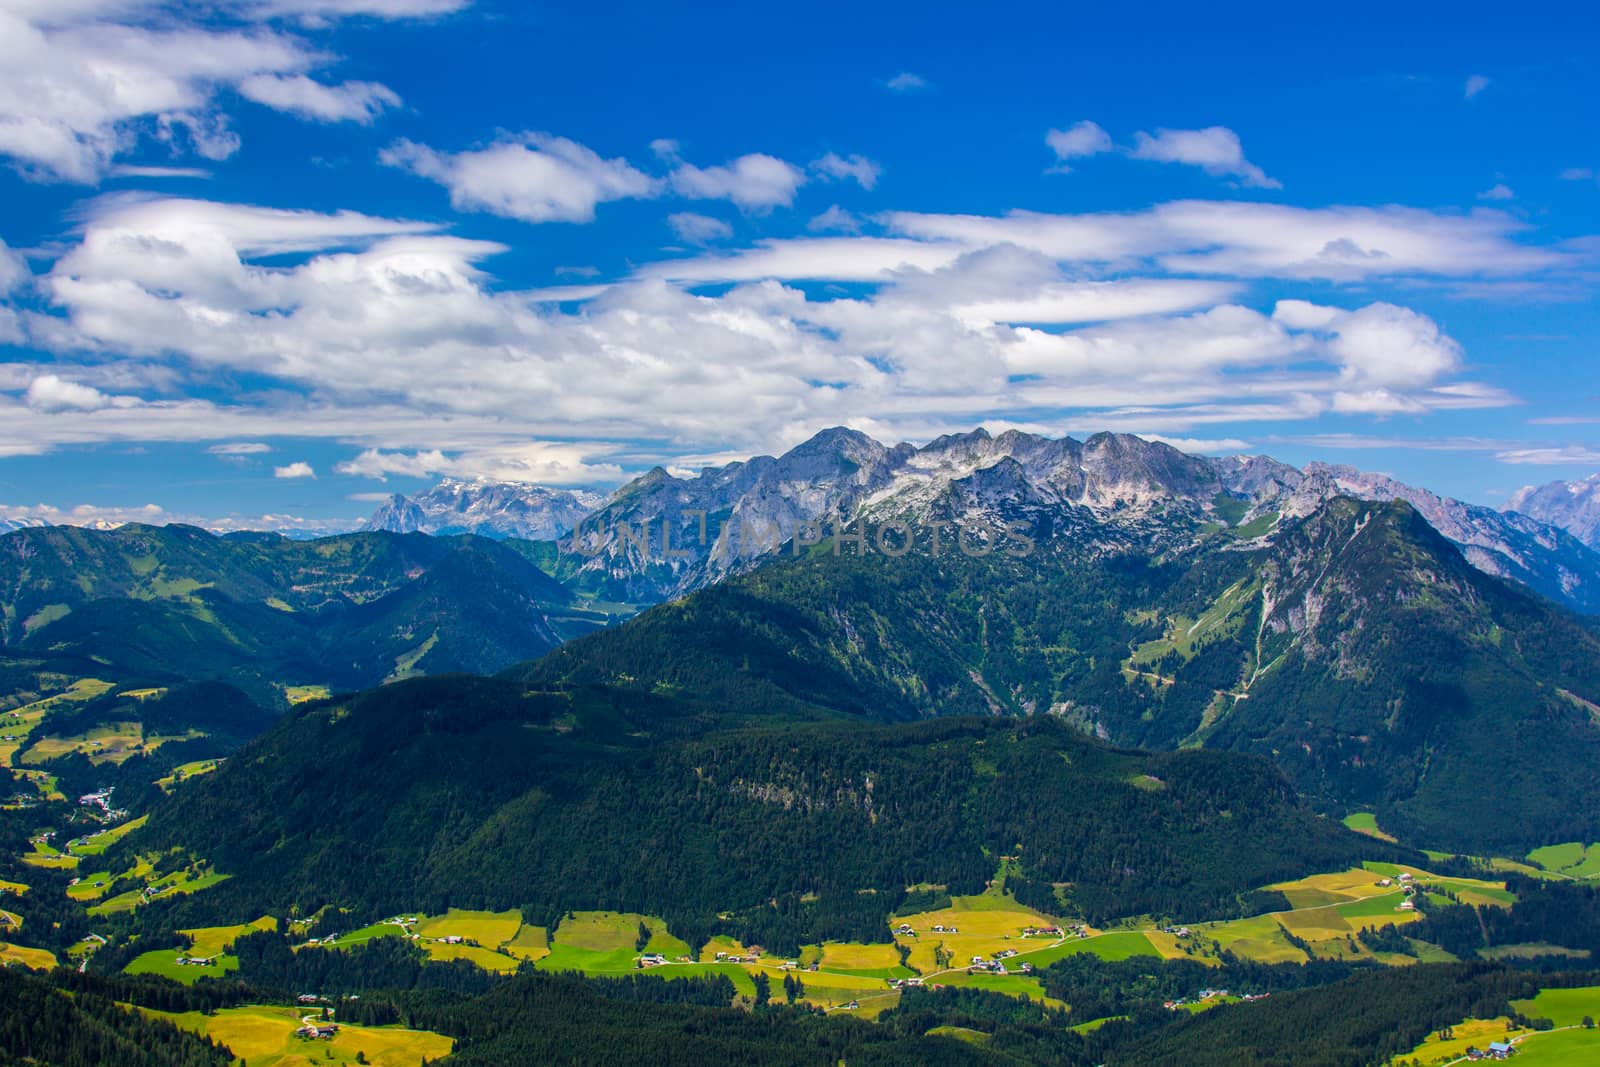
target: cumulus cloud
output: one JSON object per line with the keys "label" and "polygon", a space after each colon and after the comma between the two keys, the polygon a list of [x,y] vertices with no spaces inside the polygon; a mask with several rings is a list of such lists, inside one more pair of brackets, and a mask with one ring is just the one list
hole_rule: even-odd
{"label": "cumulus cloud", "polygon": [[386,108],[400,106],[400,97],[390,89],[378,83],[354,81],[333,85],[324,85],[304,75],[260,74],[245,79],[238,84],[238,92],[246,98],[280,111],[291,113],[303,118],[326,122],[352,121],[369,124]]}
{"label": "cumulus cloud", "polygon": [[702,245],[731,237],[733,228],[725,221],[696,213],[685,212],[669,215],[667,222],[679,239],[691,244]]}
{"label": "cumulus cloud", "polygon": [[1380,301],[1352,311],[1319,306],[1304,301],[1288,300],[1278,302],[1273,319],[1287,326],[1327,335],[1326,346],[1346,379],[1381,388],[1345,395],[1346,410],[1373,409],[1400,410],[1403,402],[1382,387],[1416,387],[1432,382],[1457,369],[1463,356],[1460,344],[1443,333],[1431,318],[1409,309]]}
{"label": "cumulus cloud", "polygon": [[283,466],[274,466],[273,475],[275,479],[316,479],[315,469],[306,461],[296,461]]}
{"label": "cumulus cloud", "polygon": [[61,378],[53,374],[44,374],[34,379],[26,390],[25,401],[29,407],[39,411],[52,412],[91,411],[106,407],[112,403],[112,399],[95,388]]}
{"label": "cumulus cloud", "polygon": [[[178,152],[192,152],[208,159],[227,159],[239,146],[221,107],[227,89],[267,106],[316,119],[364,119],[398,100],[388,88],[370,83],[323,84],[310,75],[337,58],[302,36],[262,22],[286,11],[262,5],[229,5],[190,15],[133,3],[44,4],[9,0],[0,7],[0,156],[9,157],[29,178],[95,183],[146,135]],[[321,25],[350,14],[404,18],[431,6],[421,0],[331,0],[296,5],[299,13],[316,16]]]}
{"label": "cumulus cloud", "polygon": [[256,442],[230,442],[209,446],[207,450],[212,455],[236,457],[269,453],[274,450],[268,444]]}
{"label": "cumulus cloud", "polygon": [[1562,170],[1558,176],[1561,181],[1585,181],[1595,178],[1596,174],[1593,168],[1587,167],[1570,167]]}
{"label": "cumulus cloud", "polygon": [[658,182],[620,158],[605,159],[589,148],[571,140],[542,133],[527,133],[481,149],[449,154],[403,139],[383,150],[379,158],[384,164],[404,169],[445,186],[456,209],[487,212],[531,222],[592,222],[597,204],[618,199],[650,197],[658,193]]}
{"label": "cumulus cloud", "polygon": [[861,155],[853,155],[842,157],[835,153],[830,152],[811,163],[812,170],[830,180],[855,180],[862,188],[870,191],[874,188],[881,173],[881,166]]}
{"label": "cumulus cloud", "polygon": [[1067,129],[1050,129],[1044,139],[1061,165],[1054,169],[1059,173],[1070,171],[1067,161],[1091,156],[1111,151],[1114,145],[1108,133],[1095,122],[1083,119]]}
{"label": "cumulus cloud", "polygon": [[726,199],[747,211],[757,212],[791,204],[798,190],[807,180],[805,171],[791,163],[763,153],[752,153],[737,158],[726,164],[701,168],[684,162],[671,172],[671,187],[678,195],[690,199]]}
{"label": "cumulus cloud", "polygon": [[1153,134],[1141,131],[1135,135],[1135,142],[1130,154],[1135,158],[1160,162],[1196,165],[1212,176],[1237,178],[1244,186],[1273,189],[1282,188],[1281,183],[1269,177],[1258,167],[1245,159],[1240,139],[1233,130],[1218,125],[1196,130],[1159,129]]}
{"label": "cumulus cloud", "polygon": [[925,91],[931,88],[931,84],[923,77],[910,71],[903,71],[885,80],[884,86],[890,91],[901,94],[907,94]]}
{"label": "cumulus cloud", "polygon": [[1464,83],[1463,92],[1464,99],[1469,101],[1474,99],[1490,86],[1491,78],[1481,74],[1473,74],[1468,77]]}
{"label": "cumulus cloud", "polygon": [[[454,237],[427,225],[349,213],[298,212],[196,201],[108,198],[91,203],[73,242],[37,283],[45,304],[26,321],[31,341],[56,355],[50,367],[0,371],[0,454],[93,441],[185,440],[226,446],[292,436],[338,439],[362,449],[337,472],[362,477],[445,475],[584,484],[608,479],[639,456],[610,442],[647,440],[672,454],[763,448],[845,420],[889,436],[1067,412],[1115,428],[1183,435],[1202,425],[1445,410],[1510,402],[1501,391],[1460,378],[1464,353],[1434,319],[1395,304],[1282,301],[1268,312],[1248,306],[1245,278],[1329,278],[1325,249],[1345,241],[1334,278],[1453,277],[1539,269],[1561,257],[1522,241],[1523,225],[1491,211],[1464,216],[1390,209],[1289,209],[1271,205],[1179,203],[1126,214],[969,216],[893,215],[877,218],[895,237],[806,237],[652,264],[630,279],[562,293],[515,291],[490,273],[500,245]],[[109,365],[170,367],[177,380],[115,383],[89,375]],[[214,382],[239,377],[266,387],[215,401]],[[686,287],[708,279],[732,284],[708,296]],[[850,290],[792,284],[803,280],[856,281]]]}
{"label": "cumulus cloud", "polygon": [[1489,201],[1505,201],[1515,199],[1515,194],[1511,188],[1504,183],[1498,183],[1478,194],[1478,199]]}

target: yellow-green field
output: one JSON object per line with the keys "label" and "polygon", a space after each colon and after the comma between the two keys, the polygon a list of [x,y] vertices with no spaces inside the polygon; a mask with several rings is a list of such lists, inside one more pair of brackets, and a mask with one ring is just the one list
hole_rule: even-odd
{"label": "yellow-green field", "polygon": [[139,722],[119,721],[98,726],[80,735],[65,737],[46,736],[34,741],[17,759],[24,765],[35,765],[73,753],[83,753],[95,765],[107,763],[120,764],[135,755],[153,752],[165,743],[204,737],[203,733],[191,729],[182,735],[145,735]]}
{"label": "yellow-green field", "polygon": [[340,1026],[340,1032],[331,1039],[304,1040],[294,1034],[301,1025],[302,1012],[292,1008],[266,1007],[243,1007],[220,1010],[209,1016],[196,1012],[177,1014],[139,1009],[151,1017],[165,1019],[180,1027],[205,1036],[228,1047],[235,1056],[255,1067],[308,1067],[312,1064],[354,1064],[358,1055],[375,1067],[419,1067],[424,1060],[440,1060],[452,1051],[452,1039],[435,1033],[391,1027]]}
{"label": "yellow-green field", "polygon": [[51,970],[57,965],[57,960],[53,953],[45,949],[33,948],[0,942],[0,965],[18,965],[38,970]]}
{"label": "yellow-green field", "polygon": [[140,816],[108,830],[103,830],[79,839],[81,843],[75,844],[69,843],[68,853],[78,856],[96,856],[106,851],[112,844],[145,825],[149,816]]}
{"label": "yellow-green field", "polygon": [[172,773],[156,780],[156,784],[165,792],[170,792],[172,787],[184,781],[213,772],[222,764],[223,760],[219,758],[189,762],[174,769]]}
{"label": "yellow-green field", "polygon": [[[88,909],[90,916],[100,916],[128,911],[141,906],[150,900],[198,892],[220,883],[230,877],[202,865],[183,868],[146,882],[144,887],[127,891],[96,904]],[[147,889],[151,892],[146,896],[143,889]]]}
{"label": "yellow-green field", "polygon": [[1570,842],[1537,849],[1527,855],[1527,859],[1541,869],[1573,878],[1589,878],[1600,877],[1600,843],[1586,844],[1579,842]]}
{"label": "yellow-green field", "polygon": [[1501,1018],[1492,1020],[1467,1020],[1452,1027],[1453,1038],[1442,1037],[1443,1031],[1433,1033],[1414,1049],[1389,1061],[1396,1067],[1410,1064],[1415,1060],[1425,1065],[1449,1063],[1465,1056],[1469,1047],[1486,1048],[1489,1043],[1508,1040],[1510,1035],[1524,1031],[1507,1031],[1508,1018]]}
{"label": "yellow-green field", "polygon": [[321,699],[325,699],[331,695],[330,687],[323,685],[287,685],[283,687],[285,698],[289,704],[293,705]]}
{"label": "yellow-green field", "polygon": [[1348,815],[1342,820],[1344,826],[1358,833],[1391,843],[1395,842],[1396,838],[1380,829],[1377,824],[1375,814],[1368,812],[1356,812]]}
{"label": "yellow-green field", "polygon": [[1600,986],[1543,989],[1534,999],[1513,1001],[1512,1006],[1530,1019],[1548,1018],[1558,1027],[1579,1026],[1583,1018],[1600,1019]]}
{"label": "yellow-green field", "polygon": [[192,939],[191,955],[209,957],[221,954],[238,938],[254,932],[276,930],[276,922],[271,916],[263,916],[253,922],[239,925],[188,929],[178,932]]}
{"label": "yellow-green field", "polygon": [[238,960],[234,957],[223,955],[217,957],[214,962],[203,965],[181,963],[179,959],[194,957],[204,958],[199,952],[182,951],[171,948],[164,948],[146,952],[134,958],[124,969],[125,973],[134,975],[145,974],[159,975],[188,986],[204,977],[221,977],[238,968]]}

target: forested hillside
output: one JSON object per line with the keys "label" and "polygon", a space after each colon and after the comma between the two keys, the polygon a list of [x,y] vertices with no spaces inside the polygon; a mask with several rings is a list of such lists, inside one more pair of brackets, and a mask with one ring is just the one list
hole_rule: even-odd
{"label": "forested hillside", "polygon": [[26,529],[0,537],[0,656],[91,659],[106,677],[157,681],[219,679],[251,690],[264,703],[271,704],[273,686],[312,684],[352,689],[407,675],[455,670],[491,671],[544,652],[560,642],[546,615],[572,599],[565,589],[511,548],[481,538],[367,533],[304,542],[267,534],[218,537],[188,526],[126,526],[107,532],[61,527]]}
{"label": "forested hillside", "polygon": [[[1340,498],[1264,538],[1248,540],[1224,529],[1154,551],[1135,543],[1086,539],[1080,525],[1031,532],[1031,552],[931,553],[924,544],[899,557],[827,542],[558,650],[515,674],[538,686],[597,683],[692,694],[725,708],[787,711],[897,721],[943,714],[1056,714],[1115,742],[1153,747],[1206,746],[1252,751],[1280,761],[1300,788],[1332,812],[1366,806],[1416,840],[1470,851],[1600,836],[1600,783],[1590,771],[1600,760],[1600,639],[1581,621],[1519,586],[1481,573],[1405,503],[1371,504]],[[1491,812],[1480,804],[1484,782],[1492,779],[1501,801]]]}
{"label": "forested hillside", "polygon": [[1247,889],[1281,878],[1398,852],[1311,815],[1266,761],[1220,753],[1145,754],[1110,750],[1055,719],[942,721],[894,727],[841,724],[755,726],[705,733],[705,715],[693,705],[611,689],[532,694],[507,681],[424,679],[298,710],[219,772],[160,806],[135,843],[192,847],[234,876],[207,897],[239,913],[293,901],[306,913],[334,902],[375,917],[411,906],[517,907],[553,922],[567,909],[596,907],[661,915],[687,936],[726,930],[766,944],[792,945],[828,936],[878,939],[909,886],[927,882],[978,893],[1008,855],[1043,903],[1095,918],[1129,914],[1233,915]]}

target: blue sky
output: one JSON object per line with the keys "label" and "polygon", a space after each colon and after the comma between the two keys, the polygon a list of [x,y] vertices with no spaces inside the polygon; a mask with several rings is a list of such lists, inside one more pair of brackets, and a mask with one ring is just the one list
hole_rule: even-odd
{"label": "blue sky", "polygon": [[828,6],[517,5],[457,0],[252,0],[194,7],[115,0],[0,1],[0,517],[228,517],[240,524],[353,519],[373,497],[457,475],[603,487],[657,463],[680,468],[783,449],[834,423],[913,442],[980,424],[1080,436],[1105,428],[1161,436],[1189,449],[1347,462],[1491,505],[1517,486],[1600,470],[1595,288],[1600,247],[1600,87],[1593,25],[1523,31],[1451,9],[1340,8],[1339,18],[1277,15],[1227,21],[1183,5],[1086,15],[1036,7]]}

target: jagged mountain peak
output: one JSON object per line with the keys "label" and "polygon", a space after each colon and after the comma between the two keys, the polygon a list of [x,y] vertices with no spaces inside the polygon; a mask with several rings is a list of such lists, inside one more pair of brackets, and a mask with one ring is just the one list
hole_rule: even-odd
{"label": "jagged mountain peak", "polygon": [[536,540],[554,539],[571,530],[583,516],[601,502],[594,493],[558,489],[526,483],[475,481],[446,478],[427,490],[409,497],[396,493],[373,513],[361,529],[371,531],[442,533],[474,533],[494,537],[517,537]]}
{"label": "jagged mountain peak", "polygon": [[1539,486],[1524,486],[1511,495],[1505,506],[1506,511],[1524,514],[1535,520],[1564,529],[1591,548],[1600,550],[1600,472],[1581,479],[1549,482]]}

